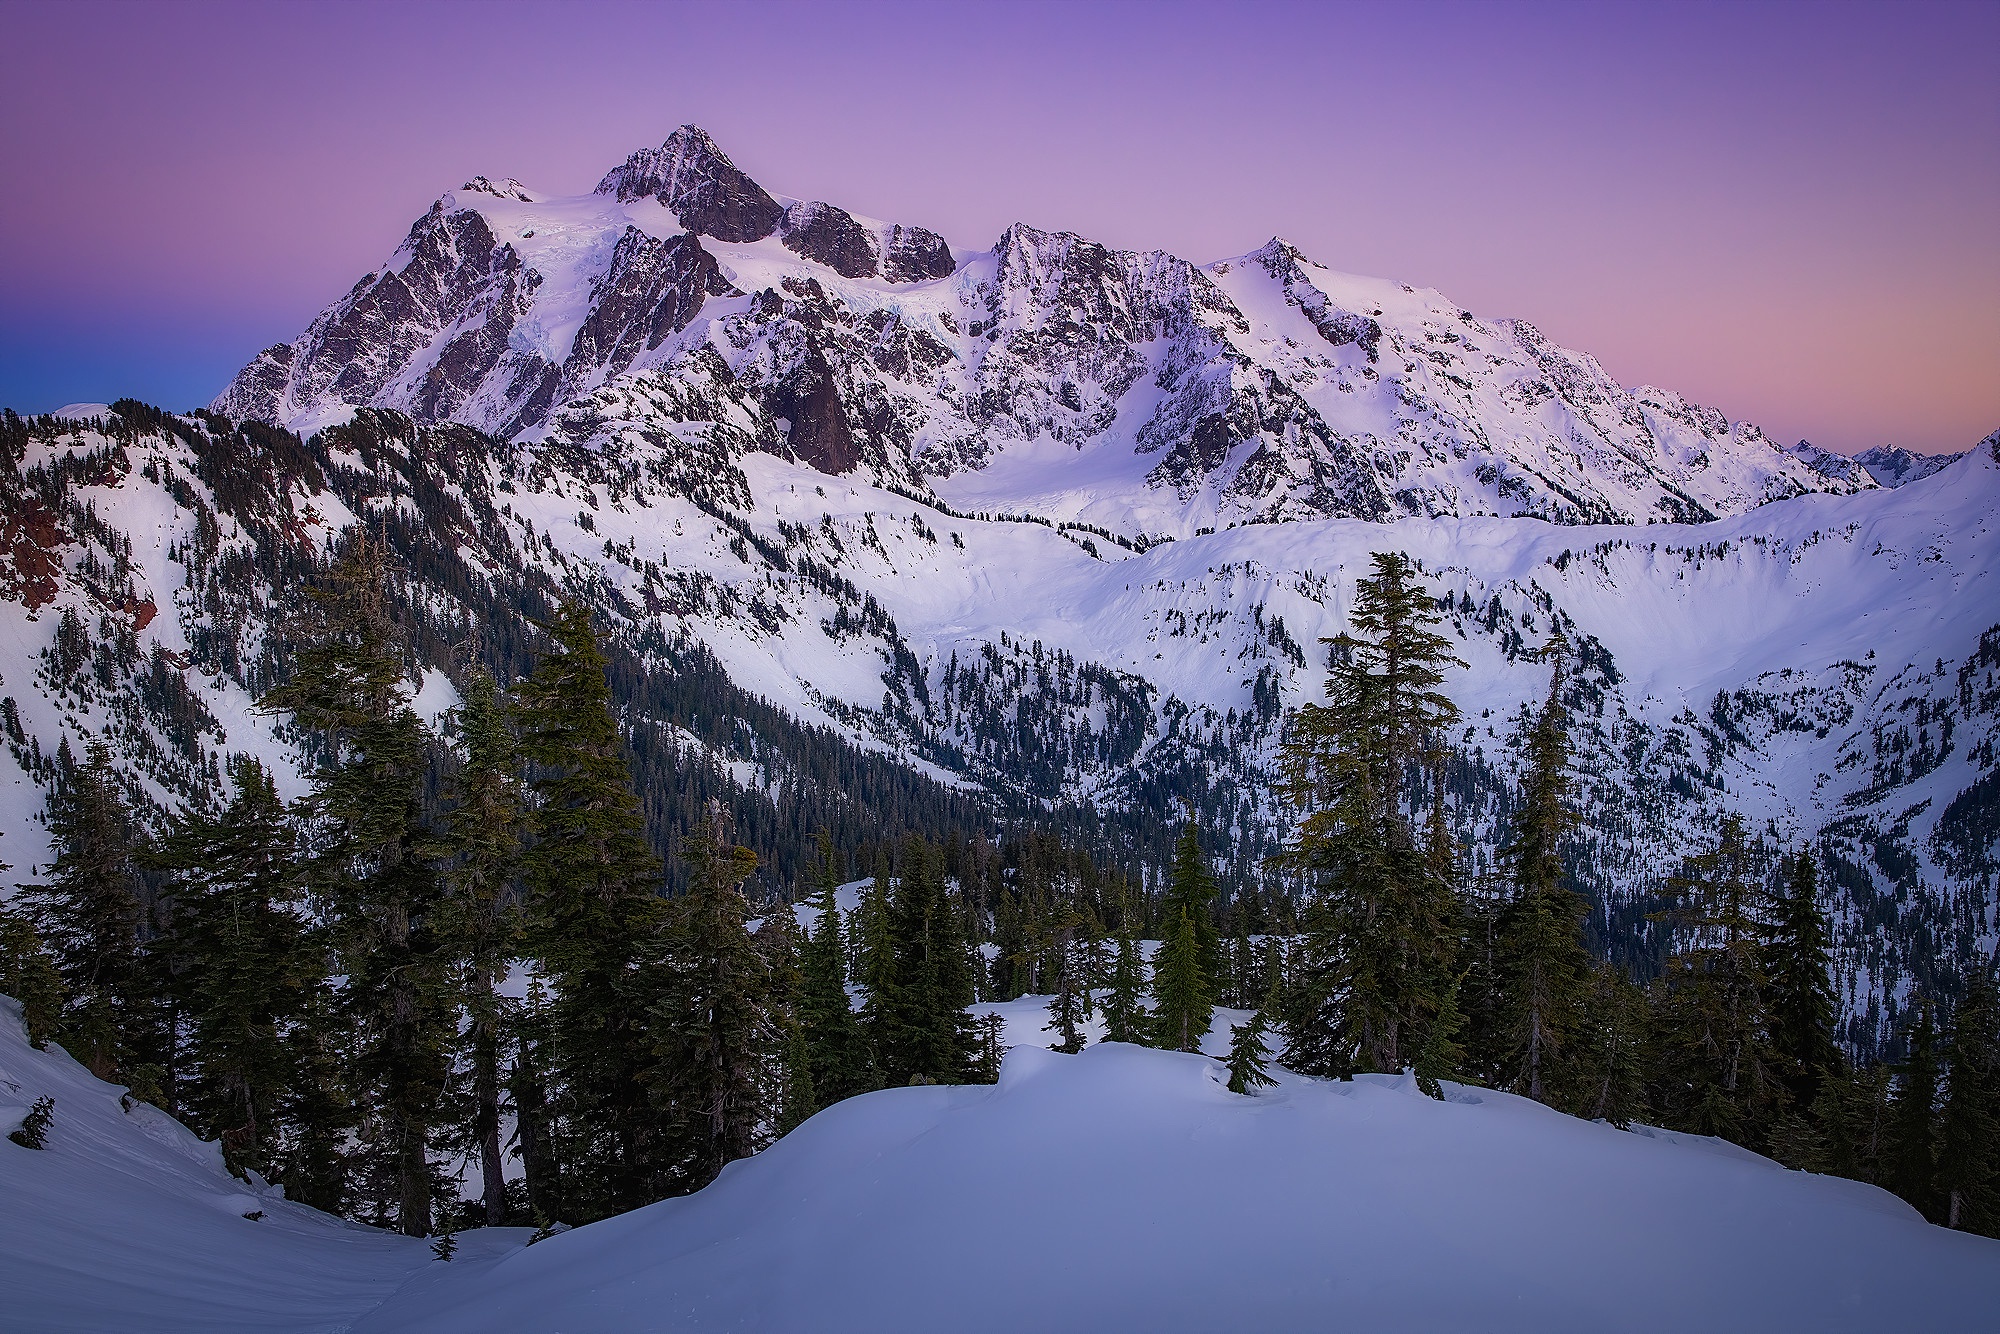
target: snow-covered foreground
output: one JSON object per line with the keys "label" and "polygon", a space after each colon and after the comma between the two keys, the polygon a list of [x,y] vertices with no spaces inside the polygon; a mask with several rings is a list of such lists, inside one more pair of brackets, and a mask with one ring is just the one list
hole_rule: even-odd
{"label": "snow-covered foreground", "polygon": [[1399,1077],[1329,1083],[1289,1076],[1256,1098],[1229,1094],[1212,1059],[1110,1044],[1070,1057],[1027,1046],[1010,1052],[998,1087],[895,1089],[838,1104],[700,1192],[523,1247],[521,1230],[464,1234],[454,1262],[437,1263],[423,1244],[334,1221],[245,1187],[224,1174],[215,1151],[151,1109],[123,1112],[116,1094],[59,1053],[27,1049],[11,1002],[0,1001],[0,1117],[11,1125],[35,1095],[54,1094],[58,1111],[47,1151],[0,1146],[0,1327],[9,1330],[352,1330],[353,1334],[638,1331],[1224,1330],[1908,1330],[1971,1327],[2000,1282],[2000,1243],[1933,1228],[1884,1191],[1791,1171],[1717,1141],[1588,1125],[1512,1096],[1454,1087],[1451,1102],[1430,1101]]}

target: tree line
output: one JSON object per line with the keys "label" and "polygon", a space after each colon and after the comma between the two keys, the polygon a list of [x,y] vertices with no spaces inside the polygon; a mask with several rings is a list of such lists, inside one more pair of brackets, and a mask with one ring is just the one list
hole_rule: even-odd
{"label": "tree line", "polygon": [[[1441,688],[1455,660],[1407,560],[1384,554],[1358,588],[1350,633],[1331,641],[1327,700],[1290,716],[1282,773],[1300,822],[1280,864],[1294,891],[1221,893],[1192,807],[1161,882],[1105,866],[1046,829],[877,840],[842,852],[824,832],[804,858],[803,927],[787,902],[752,905],[743,890],[758,865],[717,803],[676,848],[684,891],[664,895],[665,867],[648,844],[632,764],[588,608],[569,601],[546,620],[532,671],[509,684],[471,667],[443,736],[411,708],[407,651],[389,608],[394,571],[383,544],[360,534],[300,615],[292,673],[260,700],[312,760],[309,791],[289,803],[259,760],[235,757],[228,800],[185,809],[151,838],[134,821],[104,748],[58,754],[47,819],[57,854],[46,878],[0,914],[0,989],[20,999],[33,1041],[57,1038],[86,1065],[218,1139],[232,1169],[280,1181],[294,1199],[417,1235],[481,1223],[581,1223],[699,1187],[824,1106],[880,1087],[996,1079],[1005,1034],[975,1003],[1044,995],[1057,1049],[1080,1051],[1090,1036],[1198,1052],[1220,1006],[1250,1012],[1228,1032],[1230,1088],[1247,1093],[1272,1081],[1271,1061],[1312,1077],[1408,1072],[1435,1097],[1452,1081],[1507,1089],[1579,1116],[1720,1135],[1791,1164],[1888,1185],[1941,1224],[2000,1231],[1995,1101],[2000,1097],[2000,1015],[1989,962],[1953,1005],[1914,1003],[1905,1062],[1853,1063],[1839,1045],[1814,853],[1772,854],[1732,815],[1668,884],[1666,969],[1644,986],[1585,948],[1586,906],[1564,868],[1575,810],[1564,695],[1571,654],[1560,638],[1545,645],[1549,692],[1518,738],[1519,790],[1498,878],[1466,873],[1444,780],[1457,710]],[[872,871],[845,912],[838,891],[851,871]]]}

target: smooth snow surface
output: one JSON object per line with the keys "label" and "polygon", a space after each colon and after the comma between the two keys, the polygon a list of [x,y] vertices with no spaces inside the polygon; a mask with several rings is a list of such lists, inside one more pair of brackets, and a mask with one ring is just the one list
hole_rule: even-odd
{"label": "smooth snow surface", "polygon": [[817,1116],[758,1158],[734,1165],[709,1190],[565,1234],[487,1266],[461,1265],[358,1322],[354,1333],[516,1331],[862,1331],[1577,1330],[1866,1330],[1963,1328],[2000,1282],[2000,1244],[1932,1228],[1884,1191],[1786,1171],[1760,1158],[1583,1123],[1514,1097],[1461,1089],[1449,1104],[1423,1098],[1404,1077],[1329,1083],[1292,1078],[1262,1097],[1230,1095],[1213,1060],[1109,1044],[1072,1057],[1024,1047],[1009,1054],[999,1087],[897,1089],[850,1100]]}
{"label": "smooth snow surface", "polygon": [[[2000,1244],[1929,1226],[1885,1191],[1791,1171],[1718,1140],[1584,1123],[1512,1096],[1450,1086],[1452,1102],[1432,1102],[1399,1077],[1334,1083],[1289,1076],[1256,1098],[1229,1094],[1215,1060],[1110,1043],[1068,1057],[1027,1045],[1010,1052],[998,1087],[897,1088],[837,1104],[703,1191],[526,1246],[522,1228],[463,1232],[454,1262],[433,1261],[427,1244],[337,1221],[228,1176],[215,1149],[150,1107],[122,1111],[117,1093],[59,1052],[28,1049],[13,1001],[0,998],[0,1128],[11,1129],[37,1095],[57,1099],[48,1149],[0,1147],[0,1331],[314,1331],[323,1334],[635,1334],[639,1331],[1054,1331],[1389,1330],[1515,1331],[1934,1330],[1975,1327],[2000,1279]],[[1023,1008],[1009,1030],[1031,1034],[1034,1017]]]}

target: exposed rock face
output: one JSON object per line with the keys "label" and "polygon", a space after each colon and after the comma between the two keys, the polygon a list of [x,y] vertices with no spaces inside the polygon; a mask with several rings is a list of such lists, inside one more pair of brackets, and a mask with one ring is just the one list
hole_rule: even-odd
{"label": "exposed rock face", "polygon": [[793,252],[831,268],[842,276],[855,279],[876,276],[879,271],[875,237],[849,213],[825,203],[796,203],[785,211],[782,243]]}
{"label": "exposed rock face", "polygon": [[565,379],[576,386],[595,377],[594,372],[621,373],[641,352],[655,349],[692,320],[708,297],[737,294],[720,272],[715,261],[692,236],[676,236],[664,242],[629,226],[619,239],[608,270],[594,289],[592,309],[579,329],[564,367]]}
{"label": "exposed rock face", "polygon": [[915,282],[949,277],[956,268],[950,250],[943,237],[925,228],[896,225],[891,227],[887,240],[882,274],[891,282]]}
{"label": "exposed rock face", "polygon": [[773,234],[783,218],[783,209],[759,185],[738,169],[701,128],[689,124],[675,131],[658,149],[640,150],[602,180],[595,192],[614,195],[621,203],[651,195],[671,210],[687,230],[727,242],[751,242]]}

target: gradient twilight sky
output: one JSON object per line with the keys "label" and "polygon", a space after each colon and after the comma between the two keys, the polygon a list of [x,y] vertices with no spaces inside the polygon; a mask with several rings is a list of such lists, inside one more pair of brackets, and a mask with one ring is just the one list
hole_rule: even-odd
{"label": "gradient twilight sky", "polygon": [[694,120],[767,189],[941,230],[956,246],[985,246],[1015,219],[1206,262],[1284,235],[1329,266],[1436,288],[1483,316],[1524,316],[1626,382],[1663,385],[1792,439],[1852,450],[1887,441],[1925,451],[1965,449],[2000,420],[2000,4],[1707,4],[861,3],[39,3],[0,0],[0,402],[27,412],[130,395],[177,407],[206,402],[259,347],[287,339],[389,254],[434,197],[474,174],[516,177],[546,192],[582,193],[630,151]]}

